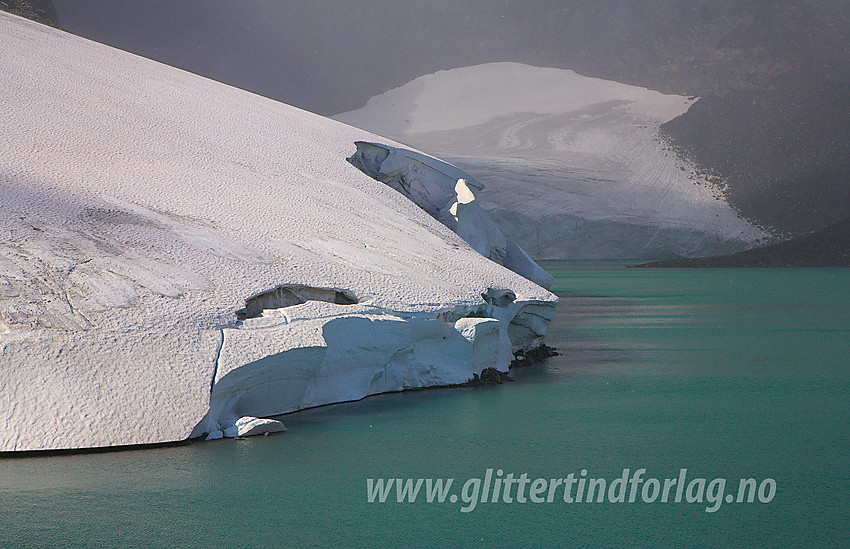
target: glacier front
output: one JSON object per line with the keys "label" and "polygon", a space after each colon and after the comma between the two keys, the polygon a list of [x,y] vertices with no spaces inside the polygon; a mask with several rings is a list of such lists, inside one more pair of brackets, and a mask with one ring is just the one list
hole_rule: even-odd
{"label": "glacier front", "polygon": [[[466,241],[396,190],[358,170],[347,159],[356,153],[356,142],[370,142],[401,150],[402,146],[362,130],[0,12],[0,81],[0,167],[0,451],[89,448],[247,435],[284,429],[269,416],[388,391],[467,382],[488,367],[506,371],[514,353],[540,346],[558,298],[540,286],[476,252],[476,241],[502,243],[478,214],[463,222]],[[457,223],[472,201],[454,179]],[[446,164],[436,167],[464,179]]]}
{"label": "glacier front", "polygon": [[536,259],[647,259],[714,255],[736,252],[764,242],[770,235],[741,217],[725,200],[721,182],[667,144],[659,127],[686,112],[698,98],[667,95],[643,88],[580,75],[568,70],[502,62],[450,69],[420,77],[400,87],[371,98],[362,108],[332,117],[412,146],[448,160],[488,183],[477,199],[502,232]]}

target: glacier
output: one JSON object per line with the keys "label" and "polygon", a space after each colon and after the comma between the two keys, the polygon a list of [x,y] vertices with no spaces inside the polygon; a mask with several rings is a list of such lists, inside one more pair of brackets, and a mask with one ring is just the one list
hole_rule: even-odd
{"label": "glacier", "polygon": [[277,415],[384,392],[469,382],[488,368],[506,371],[514,355],[541,346],[558,298],[519,272],[546,283],[545,273],[497,231],[475,201],[474,177],[430,156],[429,167],[446,176],[434,190],[455,196],[448,208],[460,236],[404,194],[356,168],[347,159],[357,154],[357,143],[376,143],[409,158],[428,156],[390,139],[1,12],[0,81],[0,235],[0,448],[1,452],[94,448],[249,435],[285,430]]}
{"label": "glacier", "polygon": [[541,268],[514,242],[506,238],[476,200],[476,194],[483,189],[484,185],[456,167],[418,152],[374,143],[356,142],[357,152],[346,160],[371,177],[388,185],[405,195],[433,217],[456,233],[482,255],[547,288],[553,283],[552,277]]}
{"label": "glacier", "polygon": [[667,95],[647,89],[580,75],[570,70],[499,62],[451,69],[423,76],[370,99],[363,107],[331,118],[380,134],[449,161],[488,184],[477,195],[479,204],[503,233],[535,259],[645,259],[704,256],[736,252],[765,242],[771,235],[740,216],[724,199],[723,184],[668,144],[659,127],[686,112],[698,98]]}

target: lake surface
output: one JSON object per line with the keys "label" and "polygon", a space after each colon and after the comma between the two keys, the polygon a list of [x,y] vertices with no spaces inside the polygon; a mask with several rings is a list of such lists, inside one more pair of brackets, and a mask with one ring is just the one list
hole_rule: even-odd
{"label": "lake surface", "polygon": [[[114,453],[0,460],[0,547],[520,547],[655,546],[698,547],[850,547],[850,269],[750,270],[629,270],[618,264],[548,263],[561,301],[547,340],[562,355],[514,373],[516,381],[504,385],[384,395],[283,417],[289,432],[275,436]],[[636,502],[564,502],[560,491],[552,503],[484,502],[465,513],[461,486],[491,469],[545,480],[564,477],[616,479],[643,467],[645,480],[676,478],[684,468],[688,479],[726,479],[725,494],[737,494],[739,478],[754,478],[768,501],[710,503],[707,488],[700,502],[643,502],[639,484]],[[386,503],[367,502],[367,479],[390,478],[454,478],[457,503],[396,503],[395,492]]]}

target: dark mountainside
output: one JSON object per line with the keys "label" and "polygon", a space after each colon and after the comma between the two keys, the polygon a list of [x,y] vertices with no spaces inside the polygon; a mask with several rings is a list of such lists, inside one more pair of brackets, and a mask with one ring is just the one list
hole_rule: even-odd
{"label": "dark mountainside", "polygon": [[850,216],[850,88],[846,84],[827,82],[819,85],[801,81],[799,85],[781,83],[785,88],[762,91],[739,90],[720,96],[704,97],[686,114],[668,123],[662,128],[678,148],[700,164],[725,177],[729,184],[726,197],[744,216],[786,233],[800,235]]}
{"label": "dark mountainside", "polygon": [[54,0],[64,26],[72,32],[325,115],[361,107],[369,97],[438,70],[494,61],[508,61],[573,69],[579,73],[701,98],[688,113],[663,127],[670,142],[704,167],[726,179],[728,200],[745,216],[782,234],[803,235],[850,216],[850,3],[845,0],[574,0],[471,0],[462,4],[441,0],[426,3],[391,0],[364,0],[354,3],[322,0],[306,3],[258,2],[238,6],[229,0],[124,0]]}
{"label": "dark mountainside", "polygon": [[52,0],[0,0],[0,10],[9,12],[53,27],[60,28],[55,8],[52,3]]}
{"label": "dark mountainside", "polygon": [[680,268],[731,267],[741,268],[762,267],[850,267],[850,220],[845,220],[804,236],[783,242],[726,256],[716,257],[659,261],[637,266],[638,267]]}

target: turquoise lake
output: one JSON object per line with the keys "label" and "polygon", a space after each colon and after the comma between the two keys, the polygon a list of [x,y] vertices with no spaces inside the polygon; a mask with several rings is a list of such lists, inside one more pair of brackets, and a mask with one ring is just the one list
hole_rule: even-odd
{"label": "turquoise lake", "polygon": [[[547,263],[561,301],[546,341],[562,354],[514,373],[515,381],[503,385],[390,394],[282,417],[289,431],[280,435],[134,451],[0,460],[0,548],[68,547],[850,547],[850,269],[790,269],[644,270],[611,263]],[[394,494],[387,503],[367,502],[367,478],[454,478],[456,495],[468,479],[484,477],[487,468],[545,480],[573,475],[612,480],[644,468],[644,478],[669,479],[687,468],[687,479],[726,479],[725,494],[737,494],[739,479],[754,478],[760,487],[776,486],[768,502],[725,502],[709,513],[705,494],[702,502],[595,502],[567,503],[560,496],[550,503],[479,503],[469,512],[461,512],[464,501],[397,503]]]}

